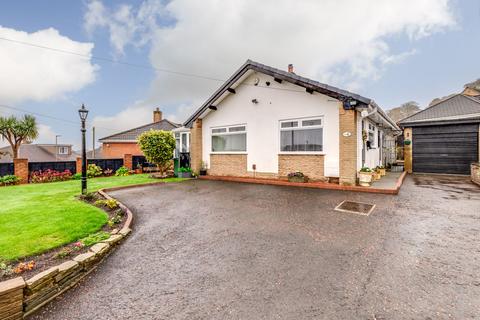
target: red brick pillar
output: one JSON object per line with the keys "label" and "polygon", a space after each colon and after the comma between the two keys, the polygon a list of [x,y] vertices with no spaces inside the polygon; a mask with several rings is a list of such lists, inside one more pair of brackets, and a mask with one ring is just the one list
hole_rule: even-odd
{"label": "red brick pillar", "polygon": [[131,170],[133,169],[133,158],[132,154],[124,154],[124,166]]}
{"label": "red brick pillar", "polygon": [[14,174],[20,179],[20,183],[24,184],[28,182],[29,178],[28,159],[24,159],[16,158],[18,159],[14,159]]}
{"label": "red brick pillar", "polygon": [[82,171],[82,159],[81,157],[77,157],[76,160],[76,173],[81,173]]}

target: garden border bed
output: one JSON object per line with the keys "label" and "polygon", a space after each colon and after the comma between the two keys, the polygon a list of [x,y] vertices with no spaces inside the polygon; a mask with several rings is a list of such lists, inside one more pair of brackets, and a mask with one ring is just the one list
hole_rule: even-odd
{"label": "garden border bed", "polygon": [[[98,243],[89,248],[87,252],[78,255],[58,265],[41,272],[26,280],[21,276],[6,281],[0,282],[0,319],[9,320],[14,320],[21,319],[33,313],[52,300],[74,286],[83,278],[94,270],[131,231],[133,216],[132,212],[122,203],[117,201],[120,208],[124,210],[126,217],[125,223],[118,233],[112,234],[109,238]],[[98,193],[108,200],[114,199],[106,193],[110,190],[117,190],[117,188],[98,189]],[[126,188],[131,186],[118,187],[121,188]]]}

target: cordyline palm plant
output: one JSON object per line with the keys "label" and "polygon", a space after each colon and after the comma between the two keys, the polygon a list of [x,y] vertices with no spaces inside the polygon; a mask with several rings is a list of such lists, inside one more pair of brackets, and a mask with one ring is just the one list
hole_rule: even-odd
{"label": "cordyline palm plant", "polygon": [[35,117],[29,115],[25,115],[22,119],[18,119],[14,116],[6,117],[0,117],[0,136],[9,143],[12,149],[13,157],[14,159],[18,158],[19,149],[22,143],[26,143],[30,142],[35,139],[38,135],[38,130],[36,121]]}

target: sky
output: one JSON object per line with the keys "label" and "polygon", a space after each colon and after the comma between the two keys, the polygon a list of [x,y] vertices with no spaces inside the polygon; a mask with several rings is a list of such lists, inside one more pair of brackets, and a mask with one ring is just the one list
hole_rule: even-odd
{"label": "sky", "polygon": [[346,89],[373,99],[386,110],[408,101],[417,101],[423,107],[435,98],[461,91],[464,84],[480,78],[480,0],[277,0],[170,0],[89,0],[67,1],[62,0],[28,1],[2,1],[0,15],[0,116],[34,114],[39,124],[39,137],[36,143],[54,143],[57,134],[59,143],[70,143],[79,148],[80,137],[78,109],[83,102],[88,110],[88,149],[92,148],[91,126],[95,126],[98,138],[151,122],[153,109],[159,107],[166,118],[181,123],[239,67],[248,59],[286,70],[288,64],[293,63],[297,74]]}

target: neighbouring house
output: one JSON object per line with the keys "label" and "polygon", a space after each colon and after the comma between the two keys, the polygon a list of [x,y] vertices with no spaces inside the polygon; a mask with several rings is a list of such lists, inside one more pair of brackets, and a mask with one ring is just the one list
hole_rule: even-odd
{"label": "neighbouring house", "polygon": [[410,143],[407,147],[409,152],[405,151],[405,166],[408,171],[430,173],[463,174],[470,174],[470,164],[480,160],[480,148],[479,144],[480,126],[480,96],[475,94],[474,88],[470,88],[466,85],[465,90],[469,89],[467,94],[463,93],[452,95],[422,110],[415,114],[400,121],[399,125],[404,129],[404,140]]}
{"label": "neighbouring house", "polygon": [[480,98],[480,79],[476,80],[476,81],[466,84],[462,93],[462,94],[475,97]]}
{"label": "neighbouring house", "polygon": [[248,60],[196,111],[189,118],[183,125],[191,129],[191,143],[190,152],[192,169],[197,172],[203,164],[208,168],[209,175],[283,178],[293,171],[301,171],[313,180],[337,180],[342,184],[355,184],[357,180],[357,173],[363,166],[374,167],[385,164],[384,143],[386,139],[400,133],[400,129],[373,100],[359,95],[294,74],[293,66],[289,65],[288,72]]}
{"label": "neighbouring house", "polygon": [[102,151],[102,147],[99,147],[94,150],[87,151],[86,153],[87,159],[104,159]]}
{"label": "neighbouring house", "polygon": [[100,153],[102,158],[123,158],[124,154],[143,155],[137,143],[137,137],[144,132],[151,130],[159,130],[170,131],[181,126],[180,125],[162,118],[162,113],[157,107],[153,114],[153,122],[142,126],[131,129],[118,133],[99,139],[99,142],[102,144]]}
{"label": "neighbouring house", "polygon": [[[72,145],[68,144],[21,144],[19,151],[19,158],[26,159],[30,162],[43,162],[66,161],[74,161],[79,155],[72,150]],[[0,163],[9,163],[13,162],[13,155],[12,150],[10,146],[5,146],[7,147],[0,148],[0,153],[3,154],[0,158]]]}

